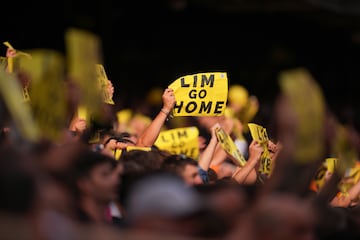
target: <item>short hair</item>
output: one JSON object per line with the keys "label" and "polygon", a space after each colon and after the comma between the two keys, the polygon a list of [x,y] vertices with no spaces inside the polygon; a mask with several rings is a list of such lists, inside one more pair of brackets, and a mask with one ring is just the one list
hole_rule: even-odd
{"label": "short hair", "polygon": [[107,163],[111,164],[112,167],[115,167],[117,163],[115,159],[99,152],[93,151],[89,149],[87,149],[82,151],[78,154],[74,160],[72,168],[73,173],[75,178],[78,179],[82,177],[87,176],[94,167],[98,165],[103,163]]}
{"label": "short hair", "polygon": [[181,175],[186,165],[189,165],[198,166],[198,162],[195,160],[194,159],[182,154],[172,154],[165,158],[162,164],[161,168],[166,171],[174,173],[178,175]]}

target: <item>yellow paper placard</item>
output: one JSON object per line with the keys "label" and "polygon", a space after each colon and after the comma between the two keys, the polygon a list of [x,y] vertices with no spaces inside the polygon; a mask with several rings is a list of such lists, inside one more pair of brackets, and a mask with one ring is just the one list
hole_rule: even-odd
{"label": "yellow paper placard", "polygon": [[97,77],[95,66],[102,62],[101,42],[99,37],[91,32],[85,30],[73,28],[69,28],[65,33],[68,74],[71,79],[78,84],[81,95],[80,104],[86,107],[91,114],[98,115],[101,113],[101,107],[102,99]]}
{"label": "yellow paper placard", "polygon": [[105,70],[104,66],[101,64],[96,64],[96,70],[98,82],[101,91],[102,99],[105,103],[113,105],[114,103],[112,96],[110,96],[107,90],[110,84],[110,81],[107,76]]}
{"label": "yellow paper placard", "polygon": [[199,132],[196,127],[186,127],[182,128],[178,128],[162,131],[160,133],[157,139],[154,144],[156,146],[161,150],[165,150],[173,154],[182,154],[194,159],[197,160],[199,156],[199,141],[198,143]]}
{"label": "yellow paper placard", "polygon": [[31,95],[31,108],[34,115],[34,119],[41,128],[41,132],[44,137],[56,141],[63,135],[63,130],[67,124],[67,102],[66,91],[64,83],[65,73],[65,60],[63,55],[56,51],[48,49],[31,49],[26,51],[32,55],[32,59],[24,58],[18,59],[18,63],[19,71],[23,72],[28,77],[31,86],[29,90]]}
{"label": "yellow paper placard", "polygon": [[24,104],[21,89],[21,87],[18,81],[14,75],[5,73],[5,69],[0,69],[0,92],[16,126],[19,130],[20,134],[26,139],[30,141],[36,141],[39,139],[40,135],[39,129],[33,118],[29,104]]}
{"label": "yellow paper placard", "polygon": [[88,112],[86,107],[84,106],[79,106],[77,110],[77,116],[80,120],[81,119],[88,121],[89,120],[88,116]]}
{"label": "yellow paper placard", "polygon": [[336,158],[326,158],[325,160],[327,168],[327,171],[330,173],[334,173],[337,168],[338,163],[338,159]]}
{"label": "yellow paper placard", "polygon": [[230,135],[225,132],[224,129],[220,128],[216,130],[216,136],[223,150],[234,159],[238,161],[240,166],[244,166],[246,163],[246,161],[244,157],[240,152],[236,145],[230,136]]}
{"label": "yellow paper placard", "polygon": [[141,151],[151,151],[151,147],[145,147],[131,146],[127,146],[126,149],[126,151],[140,150]]}
{"label": "yellow paper placard", "polygon": [[[16,57],[19,56],[25,56],[30,59],[33,57],[30,54],[17,50],[7,41],[6,41],[2,43],[4,44],[4,45],[13,50],[16,50]],[[14,69],[13,65],[14,65],[13,57],[8,57],[7,62],[8,60],[8,69],[9,73],[13,73]]]}
{"label": "yellow paper placard", "polygon": [[339,123],[338,122],[335,128],[335,135],[333,139],[332,140],[332,144],[331,148],[332,154],[341,160],[339,165],[339,169],[340,174],[344,174],[345,170],[350,168],[354,165],[358,158],[357,150],[356,149],[350,141],[348,135],[348,131],[346,127]]}
{"label": "yellow paper placard", "polygon": [[360,177],[360,162],[356,161],[354,165],[350,168],[346,169],[343,179],[341,181],[338,186],[341,193],[346,194],[350,188],[356,184],[359,181]]}
{"label": "yellow paper placard", "polygon": [[296,130],[294,130],[293,144],[295,147],[293,156],[296,163],[303,164],[311,161],[315,161],[323,157],[325,147],[323,139],[324,133],[325,107],[325,101],[322,90],[307,70],[302,68],[283,71],[279,77],[279,82],[282,92],[289,100],[290,106],[296,118]]}
{"label": "yellow paper placard", "polygon": [[314,176],[312,180],[313,188],[313,190],[317,192],[318,191],[324,186],[325,182],[325,177],[327,170],[327,166],[325,160],[316,171]]}
{"label": "yellow paper placard", "polygon": [[228,90],[228,84],[227,73],[223,72],[211,72],[209,73],[200,73],[191,75],[187,75],[179,78],[172,83],[168,87],[174,90],[176,103],[173,109],[173,116],[218,116],[223,115],[226,107]]}
{"label": "yellow paper placard", "polygon": [[[17,50],[7,41],[2,43],[4,44],[4,45],[8,47],[8,48],[16,51],[16,53],[15,57],[7,57],[4,59],[7,60],[7,66],[6,68],[9,73],[13,73],[14,71],[14,58],[17,57],[21,56],[25,56],[27,60],[28,59],[32,59],[32,58],[31,54],[27,53]],[[22,92],[24,101],[27,102],[31,101],[30,100],[30,95],[28,91],[28,86],[24,86]],[[23,59],[24,58],[19,58],[18,57],[19,61]]]}
{"label": "yellow paper placard", "polygon": [[272,162],[270,156],[270,154],[268,148],[268,142],[269,140],[268,135],[266,130],[267,129],[262,126],[254,123],[248,123],[248,125],[252,138],[257,141],[263,146],[264,150],[261,156],[259,170],[259,172],[267,174],[270,174],[272,170]]}

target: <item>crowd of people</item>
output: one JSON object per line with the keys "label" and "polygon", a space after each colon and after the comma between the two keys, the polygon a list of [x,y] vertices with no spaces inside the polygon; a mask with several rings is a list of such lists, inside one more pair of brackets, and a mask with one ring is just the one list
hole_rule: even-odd
{"label": "crowd of people", "polygon": [[[100,117],[84,119],[77,110],[78,104],[69,90],[67,124],[63,126],[61,137],[56,141],[44,138],[29,142],[22,134],[5,96],[1,96],[0,195],[0,239],[28,239],[41,240],[64,239],[226,239],[263,240],[302,239],[306,240],[345,239],[360,239],[360,217],[359,206],[360,182],[358,178],[346,179],[346,171],[324,171],[323,176],[324,183],[316,188],[311,187],[315,176],[324,159],[332,153],[330,139],[334,139],[336,117],[327,110],[324,122],[324,138],[321,144],[324,148],[316,160],[311,153],[306,161],[299,162],[294,153],[303,150],[298,148],[307,144],[298,144],[295,133],[301,123],[297,118],[288,98],[280,92],[274,102],[269,122],[258,122],[267,128],[270,139],[264,142],[252,139],[247,123],[256,122],[261,111],[261,102],[242,85],[234,84],[229,87],[226,114],[219,116],[170,117],[176,101],[173,89],[164,87],[155,105],[145,100],[138,109],[116,109],[113,104],[103,103]],[[162,130],[188,126],[196,126],[199,130],[199,157],[195,159],[183,154],[176,154],[160,148],[155,143]],[[246,160],[246,164],[241,164],[222,148],[216,133],[220,128],[225,130]],[[360,137],[354,128],[345,128],[347,149],[358,154]],[[272,166],[270,174],[259,171],[264,150],[268,151]],[[104,89],[111,98],[115,91],[110,79]],[[344,180],[353,181],[345,191],[338,186]],[[8,49],[7,57],[14,57],[17,52],[13,49]],[[4,74],[11,74],[5,61]],[[31,105],[31,90],[30,101],[22,103]],[[124,110],[128,111],[125,119]]]}

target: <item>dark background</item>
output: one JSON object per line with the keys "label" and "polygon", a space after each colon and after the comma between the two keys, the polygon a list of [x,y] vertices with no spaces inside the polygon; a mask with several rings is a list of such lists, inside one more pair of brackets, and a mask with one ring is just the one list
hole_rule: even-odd
{"label": "dark background", "polygon": [[[66,1],[59,2],[14,2],[2,4],[2,26],[0,31],[1,41],[8,41],[18,49],[43,48],[52,48],[65,53],[64,32],[68,27],[78,27],[92,31],[101,37],[104,65],[108,76],[115,85],[115,98],[124,107],[142,99],[150,88],[157,86],[164,88],[174,80],[182,75],[205,71],[227,71],[230,84],[237,83],[244,85],[250,93],[256,95],[263,107],[274,99],[277,87],[277,78],[280,71],[294,67],[307,67],[322,87],[329,106],[344,122],[354,121],[355,125],[360,126],[358,93],[360,89],[358,85],[360,64],[360,1],[341,0],[198,0],[120,1],[111,0],[97,1]],[[3,56],[7,49],[3,46]]]}

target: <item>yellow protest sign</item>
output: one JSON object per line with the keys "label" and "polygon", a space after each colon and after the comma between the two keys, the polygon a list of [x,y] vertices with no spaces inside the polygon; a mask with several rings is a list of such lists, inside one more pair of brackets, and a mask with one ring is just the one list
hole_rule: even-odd
{"label": "yellow protest sign", "polygon": [[[9,56],[5,58],[7,63],[7,64],[6,68],[9,73],[13,73],[14,71],[14,59],[15,57],[24,56],[28,59],[32,59],[32,58],[31,54],[27,53],[17,50],[7,41],[2,43],[10,49],[15,51],[15,55],[13,56]],[[30,100],[30,95],[28,91],[28,85],[24,84],[22,91],[24,101],[27,102],[31,101]],[[17,58],[20,60],[23,58]]]}
{"label": "yellow protest sign", "polygon": [[101,49],[101,42],[99,37],[91,32],[85,30],[73,28],[68,28],[65,34],[67,57],[67,64],[69,77],[78,84],[81,96],[80,104],[86,107],[90,113],[96,115],[100,114],[102,100],[95,67],[93,67],[102,62]]}
{"label": "yellow protest sign", "polygon": [[[25,56],[30,59],[33,57],[30,54],[17,50],[7,41],[6,41],[2,43],[4,44],[4,45],[8,47],[8,48],[16,51],[16,57],[19,56]],[[14,69],[13,64],[14,66],[13,58],[15,57],[9,57],[8,56],[7,61],[8,66],[7,66],[9,73],[13,73]]]}
{"label": "yellow protest sign", "polygon": [[[136,150],[143,151],[151,151],[151,147],[145,147],[131,146],[127,146],[125,150],[126,151],[128,152]],[[116,149],[114,150],[113,151],[113,155],[115,159],[115,160],[119,160],[123,152],[123,150],[121,149]]]}
{"label": "yellow protest sign", "polygon": [[34,141],[38,140],[40,136],[38,127],[35,122],[32,115],[30,107],[28,104],[24,104],[21,91],[21,87],[18,81],[13,74],[6,74],[5,70],[0,68],[0,92],[7,107],[17,128],[22,136],[26,139],[30,141]]}
{"label": "yellow protest sign", "polygon": [[282,72],[279,77],[279,83],[284,95],[289,99],[290,108],[293,112],[295,117],[294,122],[295,126],[292,139],[295,143],[292,143],[295,147],[293,155],[295,162],[301,164],[321,159],[323,156],[325,147],[323,138],[324,134],[325,106],[324,96],[320,87],[306,69],[300,68]]}
{"label": "yellow protest sign", "polygon": [[131,151],[136,150],[145,151],[149,152],[147,151],[151,151],[151,147],[146,147],[132,146],[127,146],[126,149],[126,151]]}
{"label": "yellow protest sign", "polygon": [[0,56],[0,66],[4,68],[5,69],[6,68],[7,58],[5,57]]}
{"label": "yellow protest sign", "polygon": [[360,162],[356,161],[353,165],[353,166],[347,169],[346,170],[343,177],[338,186],[341,193],[345,195],[347,194],[348,190],[358,182],[360,178]]}
{"label": "yellow protest sign", "polygon": [[333,157],[331,158],[327,158],[325,159],[327,168],[327,171],[330,173],[334,173],[337,168],[338,162],[338,158],[333,158]]}
{"label": "yellow protest sign", "polygon": [[88,121],[89,119],[88,115],[88,111],[87,111],[86,107],[82,106],[79,106],[77,110],[77,117],[80,119]]}
{"label": "yellow protest sign", "polygon": [[179,78],[167,87],[174,90],[176,103],[173,109],[173,116],[218,116],[223,115],[225,110],[227,101],[228,85],[227,73],[223,72],[212,72],[208,73],[200,73],[191,75],[187,75]]}
{"label": "yellow protest sign", "polygon": [[248,123],[248,125],[251,135],[254,140],[259,142],[263,147],[264,148],[264,152],[262,153],[260,161],[259,172],[267,174],[270,174],[272,170],[272,162],[270,156],[270,154],[268,148],[268,142],[269,140],[266,129],[264,127],[254,123]]}
{"label": "yellow protest sign", "polygon": [[113,105],[114,103],[113,99],[108,90],[108,88],[111,83],[107,76],[103,65],[101,64],[96,64],[96,70],[98,82],[101,91],[102,99],[105,103]]}
{"label": "yellow protest sign", "polygon": [[173,154],[182,154],[194,159],[197,160],[199,156],[199,141],[198,143],[199,132],[196,127],[186,127],[182,128],[178,128],[167,130],[161,131],[157,139],[154,144],[156,146],[160,149],[167,151]]}
{"label": "yellow protest sign", "polygon": [[115,149],[113,152],[115,160],[119,160],[120,158],[122,153],[122,149]]}
{"label": "yellow protest sign", "polygon": [[30,104],[35,120],[40,127],[41,125],[41,133],[44,137],[55,141],[62,137],[63,131],[67,124],[67,101],[65,85],[64,86],[65,73],[64,56],[60,53],[56,51],[48,49],[31,49],[27,51],[31,54],[32,58],[30,59],[25,58],[19,59],[19,71],[23,72],[30,80],[31,84],[30,92],[31,96],[31,104]]}
{"label": "yellow protest sign", "polygon": [[223,150],[230,156],[237,161],[238,161],[240,166],[244,166],[246,163],[246,161],[244,157],[240,152],[236,145],[232,139],[230,135],[225,132],[224,129],[220,128],[215,131],[215,132],[219,143]]}
{"label": "yellow protest sign", "polygon": [[325,182],[325,177],[327,170],[327,166],[325,161],[321,163],[321,164],[316,171],[312,180],[312,190],[316,191],[316,192],[318,191],[324,186]]}
{"label": "yellow protest sign", "polygon": [[356,149],[350,141],[349,136],[348,129],[347,131],[346,127],[339,123],[337,123],[335,129],[335,135],[332,140],[332,144],[331,149],[333,155],[337,156],[340,160],[339,168],[340,174],[344,174],[345,170],[352,167],[354,165],[358,158],[357,150]]}

